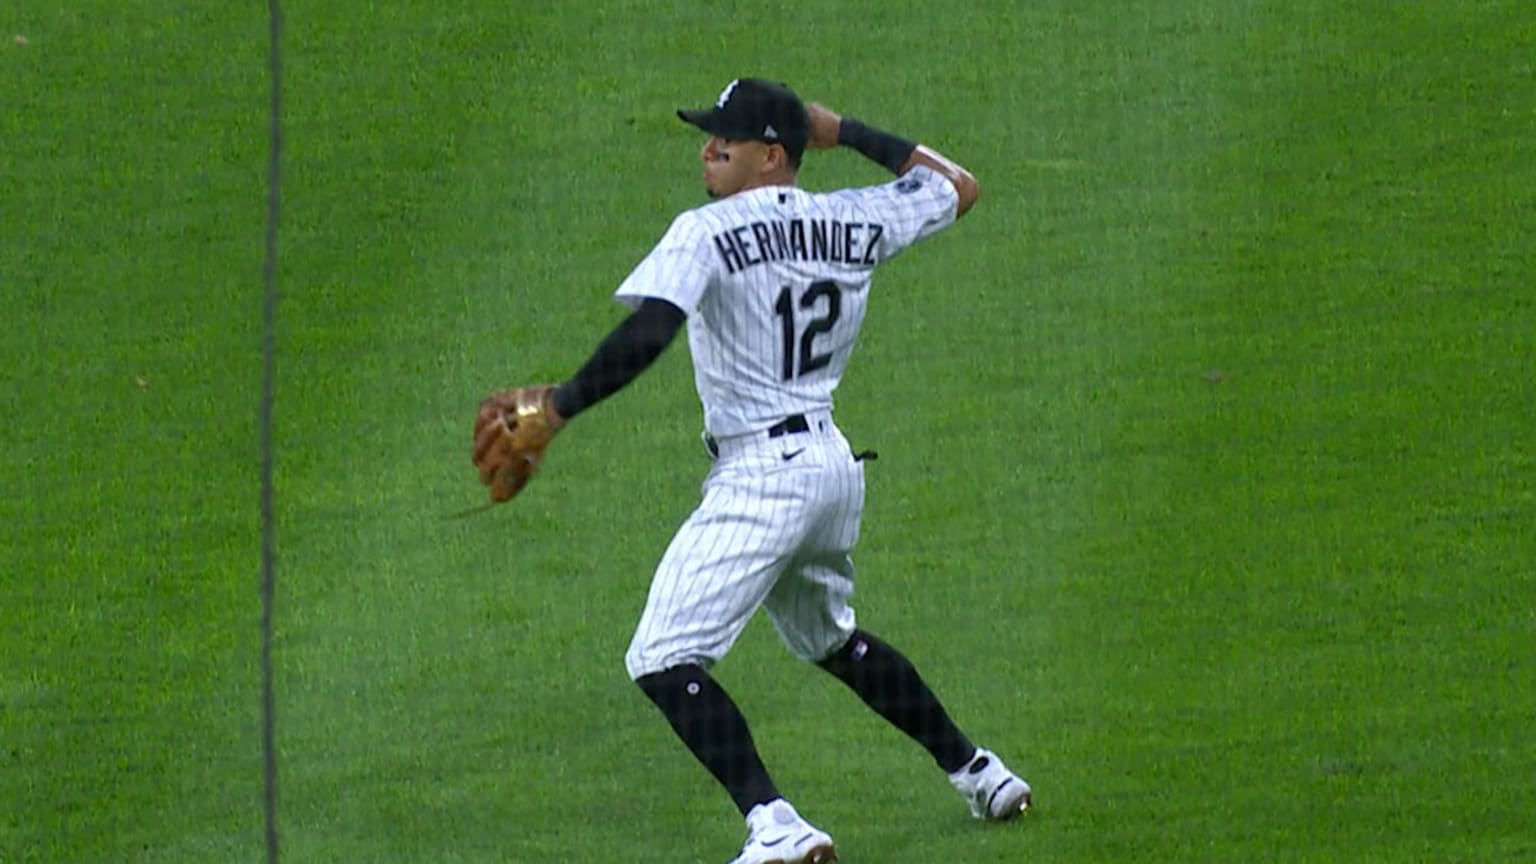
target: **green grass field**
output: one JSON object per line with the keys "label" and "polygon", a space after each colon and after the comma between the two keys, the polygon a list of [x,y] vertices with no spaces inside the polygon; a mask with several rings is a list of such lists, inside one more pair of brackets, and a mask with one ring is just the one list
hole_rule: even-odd
{"label": "green grass field", "polygon": [[[838,416],[857,446],[874,448],[857,602],[865,625],[905,648],[972,736],[999,751],[1037,787],[1038,813],[1002,829],[975,824],[926,756],[824,675],[789,658],[760,619],[717,673],[743,707],[779,784],[854,864],[917,862],[1536,862],[1536,441],[1536,18],[1517,0],[1168,2],[782,3],[290,2],[276,431],[279,575],[276,648],[284,862],[725,862],[744,836],[734,809],[627,678],[621,660],[656,562],[706,473],[687,352],[677,345],[636,385],[571,425],[539,479],[514,505],[465,521],[444,516],[482,500],[467,455],[474,404],[490,388],[566,377],[623,313],[608,295],[681,209],[700,203],[696,135],[671,116],[741,74],[779,77],[812,99],[935,145],[974,171],[984,196],[967,221],[883,270]],[[0,344],[0,481],[0,863],[262,861],[258,444],[267,83],[263,4],[20,0],[0,7],[0,290],[10,323]],[[881,180],[881,169],[842,151],[809,156],[801,183],[816,190]]]}

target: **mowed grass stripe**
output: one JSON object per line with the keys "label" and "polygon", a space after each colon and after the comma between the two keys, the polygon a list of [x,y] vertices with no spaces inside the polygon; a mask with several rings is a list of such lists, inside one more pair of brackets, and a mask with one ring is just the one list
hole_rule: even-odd
{"label": "mowed grass stripe", "polygon": [[[613,457],[597,445],[584,457],[580,429],[569,434],[569,469],[558,459],[539,480],[542,496],[462,523],[443,517],[483,499],[468,463],[467,432],[474,405],[487,387],[567,375],[618,312],[605,301],[612,283],[598,274],[627,265],[592,261],[608,252],[584,186],[599,200],[615,193],[581,157],[583,112],[566,129],[536,82],[557,70],[537,68],[537,48],[546,43],[536,17],[401,13],[401,19],[350,32],[357,50],[342,50],[317,31],[309,48],[317,73],[304,125],[342,153],[308,152],[314,186],[297,231],[315,238],[347,224],[330,222],[337,201],[394,212],[391,226],[362,225],[367,240],[354,258],[314,241],[294,258],[295,282],[311,291],[292,306],[303,341],[293,427],[301,438],[291,453],[290,586],[294,593],[285,622],[287,809],[295,854],[315,859],[522,854],[525,826],[543,821],[553,772],[573,769],[553,761],[573,705],[591,711],[595,739],[608,702],[634,694],[622,684],[621,645],[608,645],[596,683],[568,677],[547,659],[574,650],[598,652],[578,640],[599,626],[586,621],[590,591],[624,584],[591,567],[589,526],[602,544],[604,493],[575,491],[561,504],[562,473],[586,465],[605,473]],[[401,75],[412,83],[397,110],[381,118],[363,94],[398,85]],[[428,159],[397,171],[383,142],[405,140]],[[636,259],[665,223],[642,226]],[[567,679],[560,692],[532,689],[555,674]],[[409,25],[429,20],[430,45]],[[324,174],[333,157],[340,159],[339,177]],[[629,521],[645,519],[645,510],[627,506]],[[456,66],[434,62],[445,54],[461,58]]]}
{"label": "mowed grass stripe", "polygon": [[[1422,202],[1405,210],[1395,191],[1425,140],[1454,140],[1500,113],[1497,105],[1473,115],[1445,89],[1477,91],[1509,58],[1450,55],[1437,18],[1363,22],[1325,9],[1287,8],[1224,24],[1231,42],[1201,41],[1180,68],[1212,67],[1212,113],[1175,120],[1200,133],[1179,164],[1196,186],[1169,240],[1164,277],[1175,303],[1156,319],[1165,332],[1148,374],[1125,398],[1123,495],[1105,513],[1126,530],[1102,543],[1123,576],[1102,589],[1125,614],[1114,619],[1127,666],[1110,679],[1110,705],[1147,721],[1123,746],[1157,761],[1156,784],[1171,789],[1223,787],[1223,799],[1192,808],[1216,819],[1196,833],[1152,833],[1149,847],[1218,861],[1254,846],[1293,850],[1302,860],[1337,860],[1355,853],[1387,860],[1432,848],[1505,849],[1517,807],[1424,821],[1416,799],[1462,760],[1485,765],[1492,745],[1513,769],[1531,758],[1512,748],[1502,710],[1486,723],[1471,718],[1510,697],[1529,705],[1530,693],[1502,671],[1485,678],[1486,700],[1468,699],[1468,670],[1509,663],[1518,622],[1509,618],[1493,634],[1475,635],[1456,622],[1468,608],[1508,617],[1530,542],[1498,527],[1480,556],[1465,553],[1475,535],[1434,525],[1456,511],[1480,520],[1487,494],[1520,512],[1531,501],[1516,474],[1480,488],[1452,452],[1518,466],[1522,448],[1509,437],[1521,384],[1505,333],[1529,305],[1483,280],[1490,251],[1458,229],[1467,183],[1412,185]],[[1488,49],[1507,20],[1495,12],[1450,43]],[[1412,67],[1382,63],[1386,52],[1430,58]],[[1489,159],[1474,148],[1448,163],[1480,167]],[[1464,819],[1489,825],[1492,837],[1474,841]],[[1485,144],[1495,164],[1508,148],[1497,136]],[[1490,794],[1511,794],[1494,771]]]}
{"label": "mowed grass stripe", "polygon": [[5,347],[4,398],[14,417],[0,464],[12,493],[0,506],[6,534],[3,591],[8,626],[0,633],[0,738],[6,742],[0,780],[0,857],[17,861],[130,860],[144,850],[196,835],[225,852],[259,836],[245,802],[259,791],[254,735],[254,575],[254,451],[260,215],[261,43],[245,37],[258,17],[187,14],[136,20],[127,10],[96,4],[36,14],[25,22],[27,45],[5,44],[10,84],[0,171],[14,180],[4,198],[5,245],[0,284],[13,319]]}

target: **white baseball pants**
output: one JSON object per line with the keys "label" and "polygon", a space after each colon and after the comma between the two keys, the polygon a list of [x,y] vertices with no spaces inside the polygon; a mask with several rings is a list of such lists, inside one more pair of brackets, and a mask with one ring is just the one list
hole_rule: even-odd
{"label": "white baseball pants", "polygon": [[672,539],[654,575],[647,603],[625,658],[632,679],[687,663],[709,667],[725,656],[757,609],[762,605],[789,650],[805,660],[821,660],[843,645],[855,630],[855,614],[849,602],[854,589],[854,570],[850,553],[857,540],[864,497],[864,470],[828,413],[805,415],[810,431],[776,437],[758,433],[717,441],[718,455],[703,485],[703,500]]}

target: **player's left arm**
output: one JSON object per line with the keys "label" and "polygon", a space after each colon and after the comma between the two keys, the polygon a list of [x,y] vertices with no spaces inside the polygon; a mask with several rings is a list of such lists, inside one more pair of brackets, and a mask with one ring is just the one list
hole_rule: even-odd
{"label": "player's left arm", "polygon": [[522,489],[540,465],[549,442],[568,420],[620,390],[651,366],[672,341],[710,282],[709,256],[698,254],[708,237],[691,210],[678,216],[656,247],[624,281],[614,295],[635,310],[609,333],[575,375],[561,386],[522,387],[494,393],[482,401],[476,420],[473,460],[494,502],[508,501]]}
{"label": "player's left arm", "polygon": [[475,425],[472,458],[483,484],[490,488],[492,502],[506,502],[519,493],[541,464],[548,444],[569,419],[624,387],[653,363],[671,342],[687,317],[678,306],[661,298],[648,298],[603,340],[591,357],[571,379],[558,387],[541,386],[521,387],[494,393],[481,402]]}
{"label": "player's left arm", "polygon": [[548,402],[562,423],[624,388],[655,361],[675,337],[709,282],[708,256],[698,254],[707,237],[692,211],[678,215],[656,246],[618,288],[615,296],[635,310],[614,328],[572,378],[552,391]]}
{"label": "player's left arm", "polygon": [[588,360],[570,380],[553,390],[550,403],[562,421],[569,419],[622,389],[653,364],[675,337],[686,320],[684,311],[667,300],[652,297],[646,299],[601,342]]}

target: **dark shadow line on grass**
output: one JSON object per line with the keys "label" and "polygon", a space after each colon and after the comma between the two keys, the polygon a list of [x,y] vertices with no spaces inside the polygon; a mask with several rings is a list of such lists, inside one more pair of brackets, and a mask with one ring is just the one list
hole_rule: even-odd
{"label": "dark shadow line on grass", "polygon": [[272,655],[273,641],[273,613],[276,579],[273,414],[275,393],[278,230],[280,207],[282,137],[282,63],[281,46],[282,14],[279,0],[268,0],[269,38],[269,142],[264,260],[263,267],[263,379],[259,415],[261,463],[261,651],[262,685],[261,697],[266,861],[275,864],[279,861],[279,839],[277,825],[277,774],[275,696]]}

